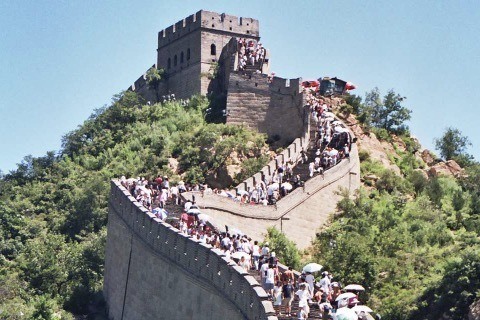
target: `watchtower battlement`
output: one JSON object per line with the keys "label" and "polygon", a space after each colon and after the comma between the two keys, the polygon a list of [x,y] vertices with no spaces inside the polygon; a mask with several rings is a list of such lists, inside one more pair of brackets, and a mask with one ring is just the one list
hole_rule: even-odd
{"label": "watchtower battlement", "polygon": [[193,14],[162,30],[158,34],[158,48],[163,47],[180,38],[196,30],[201,29],[208,30],[209,32],[230,33],[237,37],[241,36],[251,38],[259,38],[259,21],[253,18],[239,17],[222,13],[221,14],[214,12],[201,10],[194,14]]}
{"label": "watchtower battlement", "polygon": [[288,79],[277,77],[273,77],[273,78],[270,84],[270,91],[281,94],[290,95],[296,95],[302,92],[302,88],[301,86],[302,78]]}

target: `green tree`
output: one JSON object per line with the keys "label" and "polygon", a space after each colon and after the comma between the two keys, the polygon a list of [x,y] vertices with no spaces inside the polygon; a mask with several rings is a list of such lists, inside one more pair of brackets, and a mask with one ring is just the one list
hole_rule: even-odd
{"label": "green tree", "polygon": [[472,145],[468,137],[462,135],[461,131],[457,129],[452,127],[448,127],[445,131],[442,137],[434,139],[435,146],[437,150],[439,150],[442,157],[447,160],[456,160],[459,164],[464,166],[470,164],[472,160],[472,156],[466,153],[467,148]]}
{"label": "green tree", "polygon": [[402,105],[402,103],[406,98],[394,92],[393,89],[388,91],[388,93],[382,99],[378,88],[374,88],[373,90],[366,94],[365,101],[360,118],[368,126],[370,125],[374,127],[383,129],[393,133],[403,133],[407,131],[409,127],[404,123],[411,119],[411,113],[412,111]]}
{"label": "green tree", "polygon": [[280,262],[297,270],[300,266],[300,255],[295,243],[287,238],[284,234],[274,227],[267,228],[267,234],[264,241],[268,241],[270,246],[271,252],[275,252]]}
{"label": "green tree", "polygon": [[152,67],[147,71],[146,76],[147,83],[149,87],[155,91],[157,103],[160,99],[159,98],[159,94],[158,89],[161,82],[164,78],[164,76],[165,72],[163,68],[158,68]]}

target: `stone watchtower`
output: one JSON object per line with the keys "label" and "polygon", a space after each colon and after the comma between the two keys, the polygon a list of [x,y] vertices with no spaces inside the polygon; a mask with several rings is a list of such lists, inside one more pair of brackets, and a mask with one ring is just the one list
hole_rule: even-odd
{"label": "stone watchtower", "polygon": [[[194,94],[200,94],[205,95],[215,89],[224,91],[230,69],[231,59],[227,46],[232,38],[245,38],[259,41],[259,21],[252,18],[244,18],[201,10],[194,14],[159,32],[158,36],[157,67],[166,69],[167,79],[160,88],[161,94],[174,93],[177,98],[188,98]],[[212,88],[213,79],[217,81],[217,88]],[[217,69],[217,74],[213,77],[214,69]]]}

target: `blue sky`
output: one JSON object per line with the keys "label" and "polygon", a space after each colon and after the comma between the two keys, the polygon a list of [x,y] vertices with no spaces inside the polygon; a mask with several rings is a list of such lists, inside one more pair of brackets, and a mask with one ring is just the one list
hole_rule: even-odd
{"label": "blue sky", "polygon": [[359,87],[354,93],[362,95],[376,86],[384,95],[390,88],[408,98],[404,105],[413,111],[409,125],[412,132],[426,148],[433,149],[433,138],[441,136],[447,126],[458,128],[474,145],[467,151],[480,160],[479,89],[480,59],[480,4],[476,1],[301,1],[169,1],[4,1],[0,2],[0,170],[6,173],[15,168],[25,155],[42,156],[48,151],[60,149],[62,136],[82,124],[95,109],[110,103],[111,97],[132,84],[156,59],[156,41],[158,31],[201,9],[259,19],[262,41],[271,53],[271,68],[278,76],[309,79],[324,76],[337,76],[354,83]]}

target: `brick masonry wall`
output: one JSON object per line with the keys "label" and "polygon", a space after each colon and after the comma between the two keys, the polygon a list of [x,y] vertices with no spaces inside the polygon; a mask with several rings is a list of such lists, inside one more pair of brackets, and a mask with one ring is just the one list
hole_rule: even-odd
{"label": "brick masonry wall", "polygon": [[290,80],[274,77],[272,83],[267,83],[267,75],[263,74],[244,74],[241,72],[231,72],[229,82],[227,101],[227,124],[245,125],[258,131],[267,134],[269,138],[274,139],[275,145],[282,146],[287,146],[297,138],[302,136],[308,119],[306,115],[309,111],[304,108],[304,96],[301,89],[301,79],[292,79]]}
{"label": "brick masonry wall", "polygon": [[[201,10],[194,14],[159,32],[158,38],[157,65],[164,68],[170,76],[167,82],[167,89],[160,94],[174,93],[179,98],[188,98],[195,94],[205,95],[214,90],[211,85],[212,80],[205,76],[209,72],[212,64],[220,62],[222,50],[233,37],[242,37],[259,40],[259,20],[234,16]],[[211,54],[211,45],[216,47],[215,54]],[[190,51],[190,59],[187,59],[187,51]],[[175,66],[175,55],[178,59]],[[184,57],[181,61],[182,52]]]}
{"label": "brick masonry wall", "polygon": [[273,307],[265,292],[252,277],[227,259],[217,250],[212,250],[210,246],[202,244],[180,233],[176,229],[156,218],[133,199],[125,189],[116,181],[112,181],[111,194],[109,204],[109,216],[105,264],[104,293],[111,319],[265,319],[275,320]]}
{"label": "brick masonry wall", "polygon": [[[351,194],[360,187],[360,164],[357,146],[353,143],[349,160],[344,160],[325,172],[324,176],[318,175],[305,182],[305,189],[298,188],[277,202],[277,206],[247,205],[216,195],[204,195],[191,193],[184,194],[185,198],[190,199],[193,194],[195,195],[197,205],[212,218],[211,221],[222,231],[227,224],[230,228],[236,228],[244,232],[254,239],[263,239],[268,227],[274,226],[278,229],[282,228],[289,239],[295,242],[300,249],[304,249],[310,246],[312,241],[315,237],[317,230],[328,221],[328,216],[336,211],[336,203],[342,198],[338,191],[342,189],[348,190]],[[282,217],[290,219],[287,221],[281,221]]]}

